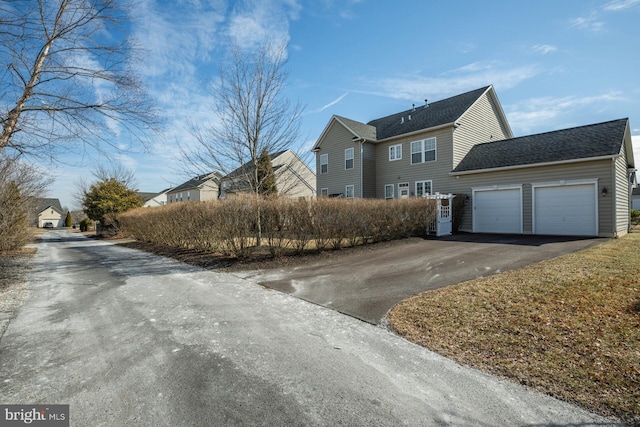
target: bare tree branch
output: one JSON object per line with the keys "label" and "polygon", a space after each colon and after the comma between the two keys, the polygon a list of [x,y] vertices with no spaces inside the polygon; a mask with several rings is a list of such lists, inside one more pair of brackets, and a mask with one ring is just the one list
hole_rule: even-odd
{"label": "bare tree branch", "polygon": [[[220,67],[219,83],[214,87],[216,125],[208,127],[192,125],[192,134],[197,142],[195,148],[183,150],[183,156],[188,163],[196,167],[221,171],[225,176],[233,172],[236,183],[254,193],[258,194],[263,186],[261,182],[265,175],[259,173],[259,160],[263,152],[272,154],[295,147],[300,136],[300,126],[303,107],[299,104],[292,104],[284,95],[286,78],[288,74],[285,68],[287,61],[286,46],[266,43],[253,52],[244,51],[238,46],[232,46]],[[236,170],[243,165],[247,166],[244,171]]]}
{"label": "bare tree branch", "polygon": [[35,157],[55,157],[62,151],[88,145],[99,150],[106,145],[115,146],[116,133],[122,131],[129,133],[138,142],[143,143],[147,130],[157,128],[159,124],[152,102],[132,69],[131,60],[135,50],[120,30],[125,22],[126,12],[119,0],[17,0],[9,2],[0,2],[0,122],[2,129],[0,136],[0,152],[7,149]]}

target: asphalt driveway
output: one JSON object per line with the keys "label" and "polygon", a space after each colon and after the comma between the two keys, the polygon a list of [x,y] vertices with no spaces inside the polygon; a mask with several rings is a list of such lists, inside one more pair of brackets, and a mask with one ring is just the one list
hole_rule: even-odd
{"label": "asphalt driveway", "polygon": [[289,293],[297,297],[341,312],[373,324],[380,323],[388,311],[405,298],[422,292],[513,269],[583,249],[605,240],[601,238],[573,238],[546,236],[460,234],[438,239],[423,239],[417,238],[385,243],[355,250],[330,259],[325,258],[292,268],[245,271],[237,274],[269,288]]}
{"label": "asphalt driveway", "polygon": [[0,404],[69,404],[71,426],[402,426],[549,426],[553,425],[596,426],[616,424],[571,405],[458,364],[374,326],[229,274],[202,269],[165,258],[62,231],[46,232],[38,248],[27,285],[29,296],[0,341]]}

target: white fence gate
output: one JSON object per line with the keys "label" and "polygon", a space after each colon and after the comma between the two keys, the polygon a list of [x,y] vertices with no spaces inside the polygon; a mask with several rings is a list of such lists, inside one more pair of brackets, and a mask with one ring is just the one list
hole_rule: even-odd
{"label": "white fence gate", "polygon": [[436,200],[437,204],[436,217],[434,221],[430,223],[427,230],[428,234],[434,234],[438,237],[452,234],[452,201],[455,195],[451,194],[446,194],[434,193],[436,194],[424,196],[431,200]]}

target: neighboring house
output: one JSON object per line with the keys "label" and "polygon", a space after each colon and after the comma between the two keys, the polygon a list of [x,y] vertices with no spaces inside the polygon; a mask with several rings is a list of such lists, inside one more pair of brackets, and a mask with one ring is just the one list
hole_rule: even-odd
{"label": "neighboring house", "polygon": [[439,193],[455,193],[467,200],[461,230],[471,232],[601,236],[621,236],[628,231],[631,187],[636,179],[628,120],[624,119],[524,137],[514,138],[492,85],[443,100],[372,121],[366,124],[336,116],[332,117],[316,144],[317,190],[319,195],[341,195],[347,198],[370,197],[391,199]]}
{"label": "neighboring house", "polygon": [[168,192],[172,190],[172,188],[168,188],[158,193],[143,193],[146,194],[150,194],[150,196],[142,198],[144,202],[143,207],[157,207],[166,205],[168,200]]}
{"label": "neighboring house", "polygon": [[[315,175],[309,166],[304,163],[292,150],[284,150],[270,155],[276,181],[276,186],[279,195],[293,198],[298,197],[309,198],[315,196]],[[245,193],[249,190],[248,177],[252,176],[255,170],[253,165],[248,162],[239,167],[221,179],[221,189],[220,198],[227,198],[239,193]]]}
{"label": "neighboring house", "polygon": [[197,176],[182,184],[172,189],[166,193],[168,204],[179,202],[216,200],[219,196],[219,187],[222,176],[219,172],[214,172]]}
{"label": "neighboring house", "polygon": [[53,227],[63,227],[66,215],[61,206],[59,199],[51,198],[41,198],[36,200],[36,206],[35,210],[37,217],[37,227],[42,228],[48,223],[52,223]]}
{"label": "neighboring house", "polygon": [[640,187],[633,188],[631,199],[632,197],[632,208],[638,210],[640,210]]}

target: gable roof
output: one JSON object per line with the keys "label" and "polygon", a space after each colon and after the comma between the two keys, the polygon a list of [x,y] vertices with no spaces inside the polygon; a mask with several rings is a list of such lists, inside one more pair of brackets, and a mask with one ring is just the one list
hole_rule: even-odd
{"label": "gable roof", "polygon": [[55,198],[38,198],[36,201],[36,208],[38,213],[39,213],[50,207],[55,209],[60,213],[64,213],[61,205],[59,199]]}
{"label": "gable roof", "polygon": [[[226,180],[235,178],[241,176],[246,176],[253,173],[254,167],[255,167],[251,161],[245,163],[228,174],[221,179]],[[272,162],[277,158],[289,150],[282,150],[277,152],[271,153],[269,155]],[[277,165],[272,165],[274,172],[282,165],[275,166]]]}
{"label": "gable roof", "polygon": [[197,176],[170,190],[167,192],[173,192],[185,190],[199,187],[206,182],[212,179],[217,183],[218,183],[221,177],[221,175],[218,171],[214,172]]}
{"label": "gable roof", "polygon": [[143,203],[148,201],[157,195],[157,193],[145,192],[139,192],[139,191],[135,194],[143,200]]}
{"label": "gable roof", "polygon": [[370,121],[368,124],[375,127],[377,131],[377,139],[380,140],[420,130],[447,124],[453,123],[458,119],[475,103],[478,98],[488,90],[491,86],[487,86],[478,89],[428,104],[388,116]]}
{"label": "gable roof", "polygon": [[492,169],[522,167],[537,164],[556,163],[614,156],[618,155],[623,147],[628,120],[625,118],[606,122],[537,134],[491,142],[475,145],[467,154],[453,171],[453,174],[467,172],[478,172]]}
{"label": "gable roof", "polygon": [[369,141],[374,142],[426,129],[455,123],[484,93],[492,89],[490,85],[448,98],[423,105],[384,117],[372,120],[365,124],[357,121],[334,115],[331,119],[314,146],[313,150],[317,150],[324,136],[334,121],[339,122],[355,136]]}

